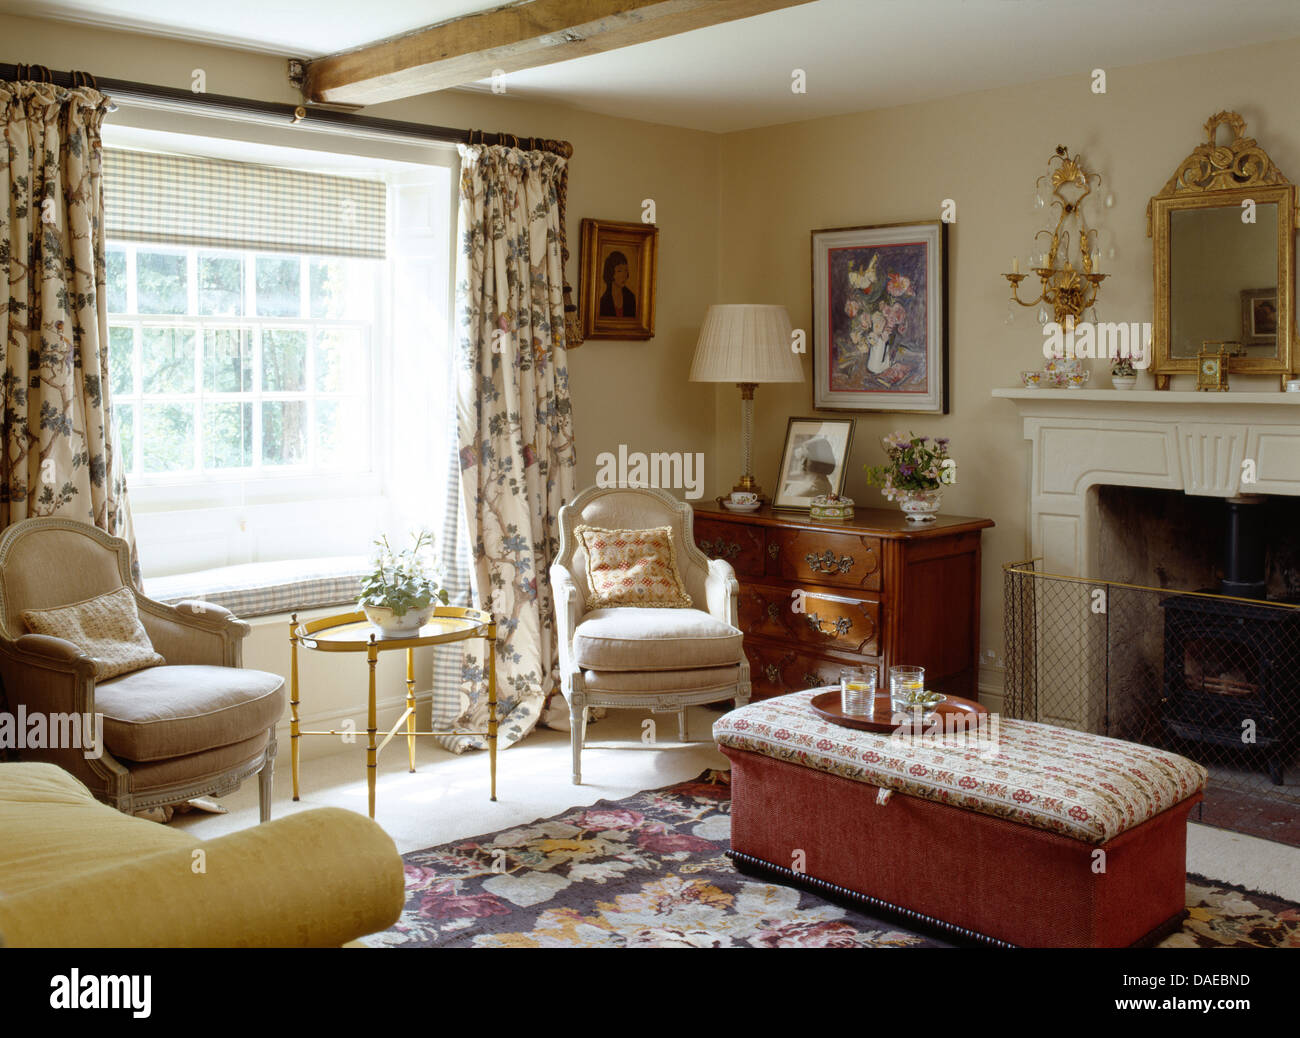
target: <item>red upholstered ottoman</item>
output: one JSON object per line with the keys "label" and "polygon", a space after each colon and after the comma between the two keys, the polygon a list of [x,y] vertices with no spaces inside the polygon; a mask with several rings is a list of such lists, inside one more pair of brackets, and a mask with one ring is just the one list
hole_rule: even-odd
{"label": "red upholstered ottoman", "polygon": [[992,715],[981,729],[963,733],[879,734],[848,729],[822,719],[808,705],[818,688],[756,703],[724,715],[714,725],[715,740],[732,762],[732,857],[740,868],[767,873],[899,912],[920,922],[997,944],[1042,947],[1104,947],[1151,943],[1178,927],[1184,916],[1186,819],[1204,789],[1206,770],[1183,757],[1133,743]]}

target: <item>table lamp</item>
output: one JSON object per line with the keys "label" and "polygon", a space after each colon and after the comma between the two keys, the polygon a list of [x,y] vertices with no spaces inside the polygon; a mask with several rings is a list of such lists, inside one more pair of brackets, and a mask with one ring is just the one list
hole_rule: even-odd
{"label": "table lamp", "polygon": [[803,382],[803,366],[793,348],[791,322],[785,307],[778,305],[742,304],[716,304],[710,306],[701,329],[689,378],[697,382],[735,382],[741,392],[742,410],[743,473],[733,490],[757,494],[760,502],[767,499],[752,474],[753,397],[756,385],[762,383]]}

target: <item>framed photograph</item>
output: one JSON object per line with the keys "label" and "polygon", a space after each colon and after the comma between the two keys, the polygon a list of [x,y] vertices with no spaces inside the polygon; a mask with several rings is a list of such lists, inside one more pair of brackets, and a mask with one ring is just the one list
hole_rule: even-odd
{"label": "framed photograph", "polygon": [[774,508],[809,510],[814,497],[825,494],[840,494],[843,488],[855,420],[847,419],[793,418],[789,420],[783,454],[772,504]]}
{"label": "framed photograph", "polygon": [[1277,289],[1273,288],[1241,289],[1242,334],[1241,338],[1242,343],[1247,346],[1265,345],[1272,347],[1276,345],[1277,337]]}
{"label": "framed photograph", "polygon": [[938,221],[818,230],[812,232],[813,364],[813,407],[820,410],[947,413],[947,303],[946,224]]}
{"label": "framed photograph", "polygon": [[580,280],[580,308],[585,339],[651,339],[654,335],[658,228],[651,224],[582,219],[581,226]]}

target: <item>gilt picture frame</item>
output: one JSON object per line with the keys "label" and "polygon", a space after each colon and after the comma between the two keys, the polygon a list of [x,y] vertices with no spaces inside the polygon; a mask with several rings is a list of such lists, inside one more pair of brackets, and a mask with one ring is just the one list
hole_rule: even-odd
{"label": "gilt picture frame", "polygon": [[813,323],[813,405],[816,410],[948,414],[947,224],[937,221],[823,229],[811,231]]}
{"label": "gilt picture frame", "polygon": [[645,340],[655,337],[658,229],[654,224],[607,221],[587,218],[581,221],[580,280],[580,310],[585,340]]}

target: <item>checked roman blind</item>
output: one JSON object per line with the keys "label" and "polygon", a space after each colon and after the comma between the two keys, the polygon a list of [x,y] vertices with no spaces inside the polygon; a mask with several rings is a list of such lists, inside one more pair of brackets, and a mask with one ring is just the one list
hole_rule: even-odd
{"label": "checked roman blind", "polygon": [[214,158],[111,149],[105,149],[102,163],[106,235],[111,240],[342,257],[385,258],[386,231],[386,186],[382,181],[302,171]]}

